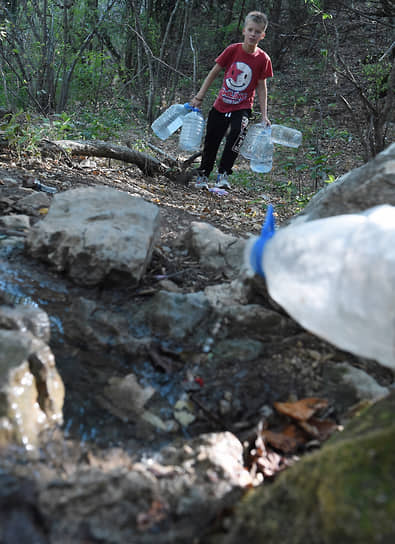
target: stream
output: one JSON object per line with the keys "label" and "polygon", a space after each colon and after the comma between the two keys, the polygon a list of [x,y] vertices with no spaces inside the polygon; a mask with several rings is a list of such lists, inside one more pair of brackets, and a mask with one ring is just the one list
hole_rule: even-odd
{"label": "stream", "polygon": [[[105,409],[97,400],[109,378],[133,372],[143,387],[152,386],[166,402],[161,403],[160,416],[164,419],[172,417],[172,406],[183,390],[179,385],[182,380],[181,372],[167,373],[157,371],[149,360],[134,362],[118,353],[109,346],[107,350],[93,348],[87,343],[70,342],[64,324],[72,302],[77,297],[84,296],[95,301],[100,311],[100,299],[104,310],[110,304],[115,306],[125,296],[121,289],[113,289],[106,292],[106,296],[102,298],[100,290],[80,288],[74,285],[63,276],[51,272],[47,266],[26,257],[23,251],[23,244],[19,243],[13,248],[7,245],[0,248],[1,275],[0,280],[0,303],[8,305],[30,305],[42,308],[49,316],[51,333],[49,345],[55,357],[56,365],[64,383],[66,392],[63,413],[64,417],[63,430],[65,438],[72,438],[82,444],[87,443],[101,447],[112,447],[128,444],[138,448],[148,441],[144,431],[139,439],[139,429],[131,422],[125,423]],[[157,437],[158,443],[163,444],[163,435]]]}

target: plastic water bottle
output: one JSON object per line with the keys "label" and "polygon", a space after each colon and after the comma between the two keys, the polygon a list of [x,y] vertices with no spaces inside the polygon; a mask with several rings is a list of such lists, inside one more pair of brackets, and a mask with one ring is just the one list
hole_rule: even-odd
{"label": "plastic water bottle", "polygon": [[166,110],[152,123],[151,127],[156,136],[163,140],[165,140],[179,128],[182,126],[184,117],[191,111],[192,107],[187,103],[183,104],[173,104]]}
{"label": "plastic water bottle", "polygon": [[272,128],[272,137],[273,143],[280,144],[285,146],[297,148],[301,144],[302,140],[302,133],[298,130],[287,127],[281,125],[273,124],[271,128]]}
{"label": "plastic water bottle", "polygon": [[197,108],[193,108],[193,110],[184,117],[183,123],[179,140],[179,148],[184,151],[196,151],[200,149],[205,127],[205,122],[201,111]]}
{"label": "plastic water bottle", "polygon": [[249,126],[246,136],[240,149],[241,155],[247,159],[254,160],[258,160],[262,158],[264,153],[267,149],[269,143],[271,143],[271,127],[266,125],[262,122]]}
{"label": "plastic water bottle", "polygon": [[253,171],[259,173],[268,173],[272,168],[274,146],[273,145],[271,135],[271,127],[259,122],[249,128],[247,134],[241,147],[240,152],[245,158],[250,159],[250,166]]}
{"label": "plastic water bottle", "polygon": [[257,173],[265,173],[269,172],[272,168],[273,160],[273,156],[274,146],[271,139],[266,139],[264,145],[260,145],[260,152],[261,156],[257,159],[251,159],[250,164],[251,170]]}
{"label": "plastic water bottle", "polygon": [[269,293],[291,316],[307,329],[342,349],[360,356],[374,359],[386,366],[395,369],[395,206],[381,205],[358,214],[340,215],[289,226],[275,230],[273,208],[269,207],[261,236],[250,239],[246,247],[246,263],[252,271],[265,276]]}

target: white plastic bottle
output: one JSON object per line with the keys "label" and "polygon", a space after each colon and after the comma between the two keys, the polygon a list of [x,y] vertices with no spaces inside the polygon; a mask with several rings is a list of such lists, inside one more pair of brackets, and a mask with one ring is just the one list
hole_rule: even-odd
{"label": "white plastic bottle", "polygon": [[184,118],[192,108],[188,103],[184,104],[173,104],[164,112],[152,123],[151,127],[156,136],[163,140],[165,140],[179,128],[182,126]]}
{"label": "white plastic bottle", "polygon": [[193,108],[193,110],[185,116],[182,127],[179,140],[179,147],[181,150],[190,152],[199,150],[200,148],[204,132],[205,122],[201,111],[197,108]]}
{"label": "white plastic bottle", "polygon": [[269,293],[287,312],[305,328],[341,348],[360,356],[374,359],[386,366],[395,368],[395,206],[381,205],[358,214],[341,215],[302,223],[274,230],[273,210],[270,206],[260,238],[251,238],[246,247],[246,262],[254,272],[265,276]]}
{"label": "white plastic bottle", "polygon": [[272,137],[273,143],[295,148],[299,147],[302,141],[302,134],[300,131],[282,125],[274,124],[272,126]]}

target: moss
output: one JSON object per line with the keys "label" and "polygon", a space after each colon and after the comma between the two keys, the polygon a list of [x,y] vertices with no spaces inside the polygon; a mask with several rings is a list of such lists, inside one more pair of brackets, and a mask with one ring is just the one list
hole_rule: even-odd
{"label": "moss", "polygon": [[249,544],[281,542],[285,544],[340,544],[344,542],[357,544],[388,543],[394,541],[395,533],[395,458],[393,454],[395,441],[394,398],[387,397],[364,412],[337,438],[326,445],[318,452],[306,456],[294,466],[279,476],[273,485],[267,485],[248,494],[239,507],[236,515],[234,529],[229,537],[225,540],[226,544],[235,544],[248,537]]}
{"label": "moss", "polygon": [[328,542],[334,542],[342,537],[348,542],[385,542],[395,535],[395,458],[392,453],[395,442],[395,426],[387,430],[372,431],[365,437],[344,441],[338,445],[332,445],[324,449],[319,461],[320,472],[317,484],[317,497],[322,525]]}

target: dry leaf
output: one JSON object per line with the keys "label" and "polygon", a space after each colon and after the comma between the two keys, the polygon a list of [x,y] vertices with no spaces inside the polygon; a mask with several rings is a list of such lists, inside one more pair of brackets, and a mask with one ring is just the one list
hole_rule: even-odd
{"label": "dry leaf", "polygon": [[306,443],[309,439],[304,431],[292,423],[280,432],[275,432],[268,430],[263,430],[261,434],[263,439],[274,448],[281,451],[286,454],[294,453],[298,448]]}
{"label": "dry leaf", "polygon": [[315,418],[311,418],[307,421],[301,421],[298,423],[303,429],[306,433],[322,442],[328,439],[338,427],[336,423],[330,420],[320,420]]}
{"label": "dry leaf", "polygon": [[262,432],[262,436],[265,441],[277,450],[279,450],[287,454],[293,453],[297,450],[298,446],[297,440],[292,437],[287,436],[279,432],[269,431],[271,430],[266,430]]}
{"label": "dry leaf", "polygon": [[279,413],[286,415],[290,417],[299,421],[305,421],[309,419],[319,410],[327,407],[328,401],[324,399],[310,397],[295,402],[283,403],[275,402],[274,406]]}

